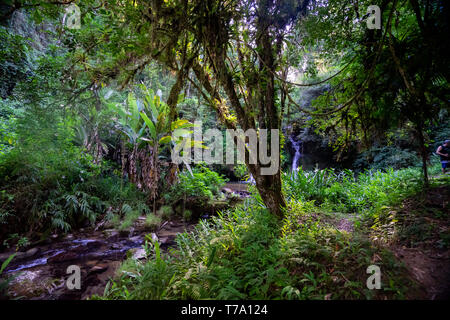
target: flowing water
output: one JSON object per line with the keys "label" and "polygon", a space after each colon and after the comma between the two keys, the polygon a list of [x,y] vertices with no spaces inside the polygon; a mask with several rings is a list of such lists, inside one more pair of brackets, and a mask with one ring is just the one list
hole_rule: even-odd
{"label": "flowing water", "polygon": [[293,159],[292,166],[292,171],[296,170],[298,167],[298,163],[301,156],[301,141],[298,141],[294,139],[292,135],[289,138],[290,141],[295,152]]}

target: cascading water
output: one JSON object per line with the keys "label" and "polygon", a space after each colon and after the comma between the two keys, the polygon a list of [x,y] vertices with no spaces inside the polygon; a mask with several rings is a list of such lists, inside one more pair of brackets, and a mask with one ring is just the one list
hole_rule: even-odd
{"label": "cascading water", "polygon": [[293,156],[292,169],[293,171],[297,169],[298,167],[298,162],[301,156],[301,141],[297,141],[293,138],[292,134],[289,138],[295,151],[294,158]]}

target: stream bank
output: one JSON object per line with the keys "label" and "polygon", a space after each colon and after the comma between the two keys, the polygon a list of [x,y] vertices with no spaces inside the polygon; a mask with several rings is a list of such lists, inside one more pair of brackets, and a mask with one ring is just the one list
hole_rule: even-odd
{"label": "stream bank", "polygon": [[[82,230],[54,240],[50,243],[36,246],[23,253],[19,254],[8,266],[5,272],[7,276],[13,275],[18,276],[11,282],[8,292],[11,298],[18,298],[34,300],[74,300],[85,299],[94,294],[102,294],[109,279],[113,277],[121,262],[130,255],[137,259],[145,259],[145,253],[142,247],[145,237],[149,232],[144,229],[136,228],[128,236],[114,229],[98,230]],[[175,238],[178,233],[193,231],[195,224],[179,220],[165,222],[159,230],[152,234],[152,238],[157,238],[163,251],[166,251],[175,244]],[[66,280],[72,273],[67,274],[67,269],[71,264],[80,267],[81,275],[81,289],[69,290],[66,285]],[[0,254],[0,259],[4,260],[11,252]],[[145,217],[141,217],[137,220],[144,221]]]}
{"label": "stream bank", "polygon": [[[101,295],[110,279],[114,277],[122,261],[131,256],[135,259],[141,260],[146,258],[145,252],[142,247],[146,236],[150,234],[153,239],[157,239],[163,251],[168,252],[170,248],[176,246],[175,240],[178,233],[192,232],[197,222],[186,222],[179,218],[163,222],[156,231],[150,232],[145,225],[146,216],[142,216],[137,219],[132,228],[124,232],[99,224],[95,227],[84,229],[62,236],[53,236],[44,243],[36,244],[24,252],[17,252],[14,258],[4,271],[4,276],[15,276],[8,289],[8,296],[13,299],[42,300],[83,300],[95,294]],[[227,183],[222,192],[234,198],[238,197],[242,199],[248,197],[247,186],[243,183]],[[81,272],[81,288],[70,290],[65,283],[72,273],[66,271],[71,264],[79,267]],[[0,253],[0,263],[6,260],[15,251]],[[202,218],[209,218],[207,214]]]}

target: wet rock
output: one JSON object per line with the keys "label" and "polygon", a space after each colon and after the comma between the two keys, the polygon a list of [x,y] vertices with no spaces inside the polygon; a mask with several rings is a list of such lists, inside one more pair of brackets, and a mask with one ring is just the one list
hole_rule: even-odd
{"label": "wet rock", "polygon": [[[102,294],[106,285],[110,278],[114,277],[123,260],[129,258],[140,260],[148,258],[144,249],[140,247],[146,234],[154,241],[159,241],[162,251],[166,250],[170,246],[175,245],[175,235],[193,228],[193,224],[182,223],[181,221],[166,221],[157,232],[149,234],[135,227],[131,232],[136,236],[131,236],[129,230],[125,231],[126,238],[120,237],[118,230],[111,228],[96,232],[90,232],[87,228],[85,234],[76,233],[67,235],[62,241],[49,238],[51,245],[47,246],[40,244],[25,252],[19,254],[25,256],[30,255],[30,259],[25,259],[15,264],[14,259],[10,270],[24,266],[19,272],[40,271],[38,276],[27,280],[22,289],[17,293],[16,297],[23,295],[33,299],[75,299],[86,298],[93,294]],[[81,290],[70,290],[65,287],[64,282],[67,277],[66,269],[69,264],[75,264],[81,266],[82,286]],[[7,259],[11,253],[1,253],[0,258]],[[35,286],[43,290],[35,290]],[[145,221],[138,218],[138,222]],[[26,291],[30,294],[22,294]]]}
{"label": "wet rock", "polygon": [[29,250],[25,252],[25,258],[33,257],[35,255],[40,252],[40,249],[38,248],[33,248],[29,249]]}
{"label": "wet rock", "polygon": [[103,290],[106,285],[107,282],[112,278],[113,278],[116,273],[117,269],[120,267],[121,263],[121,261],[110,261],[112,262],[108,262],[108,270],[102,273],[97,275],[98,279],[103,283]]}
{"label": "wet rock", "polygon": [[134,236],[133,238],[132,236],[129,240],[134,243],[141,243],[142,241],[142,240],[141,236]]}
{"label": "wet rock", "polygon": [[233,193],[233,190],[229,189],[231,188],[226,188],[226,187],[222,189],[223,192],[224,190],[224,192],[229,194]]}
{"label": "wet rock", "polygon": [[73,234],[69,234],[67,235],[66,235],[65,239],[68,240],[72,240],[74,238]]}
{"label": "wet rock", "polygon": [[162,237],[161,239],[160,237],[160,242],[161,244],[165,244],[168,243],[169,239],[168,237]]}
{"label": "wet rock", "polygon": [[124,237],[128,237],[132,236],[133,232],[134,234],[134,229],[135,228],[131,227],[128,229],[120,230],[119,232],[119,236]]}
{"label": "wet rock", "polygon": [[118,238],[119,236],[119,231],[118,231],[114,229],[106,229],[108,230],[104,230],[103,233],[108,240],[112,240]]}
{"label": "wet rock", "polygon": [[93,267],[97,265],[99,261],[97,260],[93,260],[86,262],[86,266],[91,267]]}
{"label": "wet rock", "polygon": [[81,299],[89,299],[93,294],[102,296],[104,292],[105,287],[108,282],[114,275],[116,271],[120,266],[121,262],[119,261],[108,262],[108,269],[100,273],[93,274],[88,277],[87,287],[84,293],[82,294]]}
{"label": "wet rock", "polygon": [[117,243],[113,243],[110,247],[111,249],[116,250],[120,249],[122,247],[121,245]]}
{"label": "wet rock", "polygon": [[84,257],[88,260],[104,260],[109,259],[120,260],[124,259],[126,255],[126,251],[124,250],[105,250],[107,251],[89,253]]}
{"label": "wet rock", "polygon": [[100,260],[104,258],[105,254],[106,253],[98,252],[92,252],[94,253],[90,253],[85,256],[86,259],[89,260]]}
{"label": "wet rock", "polygon": [[148,227],[146,223],[146,217],[140,217],[134,222],[134,226],[135,228],[134,233],[138,234],[143,232],[148,229]]}
{"label": "wet rock", "polygon": [[90,241],[86,243],[87,248],[91,249],[96,248],[98,248],[102,246],[103,244],[103,242],[98,240],[93,240],[95,241]]}
{"label": "wet rock", "polygon": [[22,259],[26,256],[26,252],[7,252],[9,253],[2,254],[0,257],[0,261],[2,261],[2,262],[9,258],[12,254],[15,254],[14,258],[10,261],[14,262]]}
{"label": "wet rock", "polygon": [[170,239],[175,239],[178,233],[181,233],[185,231],[185,229],[181,227],[178,227],[178,228],[170,230],[162,230],[159,234],[161,238],[166,237]]}
{"label": "wet rock", "polygon": [[101,273],[107,270],[108,269],[108,265],[106,264],[99,264],[101,265],[97,265],[91,268],[89,271],[90,274],[97,273]]}
{"label": "wet rock", "polygon": [[[15,263],[14,262],[23,260],[32,257],[40,252],[40,249],[38,248],[32,248],[24,252],[16,252],[16,255],[14,257],[11,261],[11,263]],[[7,252],[9,253],[4,253],[0,255],[0,262],[2,262],[9,258],[9,256],[15,253],[15,252]]]}
{"label": "wet rock", "polygon": [[68,261],[72,261],[78,259],[80,255],[74,252],[62,252],[48,259],[48,263],[60,263]]}
{"label": "wet rock", "polygon": [[127,255],[127,256],[133,258],[131,259],[139,260],[147,258],[147,255],[144,249],[142,248],[135,248],[128,250]]}

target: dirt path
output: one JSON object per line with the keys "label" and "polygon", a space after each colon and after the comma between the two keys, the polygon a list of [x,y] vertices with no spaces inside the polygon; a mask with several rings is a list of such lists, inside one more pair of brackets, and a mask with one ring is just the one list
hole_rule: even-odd
{"label": "dirt path", "polygon": [[398,220],[398,224],[395,229],[395,241],[390,247],[398,259],[403,262],[414,280],[419,284],[419,291],[412,294],[411,299],[450,299],[450,186],[441,186],[427,190],[422,194],[405,200],[401,208],[395,215]]}
{"label": "dirt path", "polygon": [[[411,279],[417,284],[417,288],[412,288],[405,298],[410,299],[445,300],[450,299],[450,186],[440,186],[429,189],[425,192],[404,200],[400,207],[390,212],[392,216],[391,221],[386,221],[385,226],[389,235],[385,242],[378,240],[382,237],[370,235],[370,239],[376,242],[377,246],[381,245],[392,251],[398,260],[403,263]],[[354,216],[340,213],[335,213],[334,215],[322,216],[322,220],[342,232],[354,233]]]}
{"label": "dirt path", "polygon": [[450,256],[449,251],[441,252],[437,250],[429,250],[425,251],[419,248],[409,248],[399,246],[395,247],[391,247],[391,249],[399,260],[403,262],[414,280],[419,284],[419,288],[409,296],[412,299],[443,300],[450,300]]}

